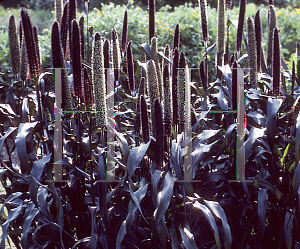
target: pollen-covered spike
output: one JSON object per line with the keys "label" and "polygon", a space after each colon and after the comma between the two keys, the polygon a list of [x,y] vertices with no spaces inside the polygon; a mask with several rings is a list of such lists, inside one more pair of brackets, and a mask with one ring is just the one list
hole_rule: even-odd
{"label": "pollen-covered spike", "polygon": [[203,61],[201,61],[199,65],[200,77],[200,81],[204,91],[206,91],[208,89],[207,82],[206,73],[205,66],[205,62]]}
{"label": "pollen-covered spike", "polygon": [[134,68],[133,57],[131,43],[132,45],[132,41],[130,41],[127,47],[127,74],[129,82],[129,88],[132,93],[135,89],[135,83]]}
{"label": "pollen-covered spike", "polygon": [[159,99],[156,99],[154,103],[154,107],[155,123],[154,122],[155,130],[155,134],[154,134],[156,141],[157,146],[156,147],[156,162],[159,170],[163,168],[164,142],[164,131],[162,115],[162,110],[161,105]]}
{"label": "pollen-covered spike", "polygon": [[218,3],[218,14],[217,33],[217,44],[216,63],[216,69],[217,67],[218,66],[223,66],[224,62],[225,45],[226,35],[226,30],[225,11],[225,0],[219,0]]}
{"label": "pollen-covered spike", "polygon": [[148,88],[148,92],[150,100],[151,115],[152,129],[154,135],[155,133],[155,126],[153,125],[155,121],[154,110],[154,103],[155,99],[159,99],[159,91],[157,75],[156,70],[156,66],[154,61],[152,60],[150,60],[147,65],[147,74]]}
{"label": "pollen-covered spike", "polygon": [[244,22],[246,7],[246,0],[240,0],[239,16],[238,23],[237,33],[236,48],[237,51],[241,51],[242,47],[242,38],[243,32]]}
{"label": "pollen-covered spike", "polygon": [[112,39],[111,43],[112,47],[112,60],[114,69],[115,79],[117,82],[119,79],[119,73],[121,61],[121,57],[119,45],[118,35],[116,29],[113,27],[111,34],[112,34]]}
{"label": "pollen-covered spike", "polygon": [[179,24],[176,24],[175,29],[173,40],[173,48],[171,49],[175,49],[175,48],[179,49],[180,41],[180,29]]}
{"label": "pollen-covered spike", "polygon": [[269,13],[268,26],[268,43],[267,62],[267,66],[269,70],[269,73],[272,77],[272,63],[273,49],[272,51],[273,45],[273,32],[274,30],[277,26],[277,17],[276,10],[274,6],[275,5],[269,5],[269,10],[268,8]]}
{"label": "pollen-covered spike", "polygon": [[86,110],[92,110],[93,104],[93,93],[92,84],[87,68],[84,68],[84,94],[85,92],[84,101]]}
{"label": "pollen-covered spike", "polygon": [[274,1],[273,0],[269,0],[269,5],[274,5]]}
{"label": "pollen-covered spike", "polygon": [[20,74],[22,81],[26,81],[28,78],[29,67],[28,63],[28,59],[26,47],[25,40],[23,39],[21,50],[21,61],[20,70]]}
{"label": "pollen-covered spike", "polygon": [[143,95],[140,98],[140,102],[141,118],[142,134],[144,143],[146,143],[150,141],[150,137],[149,122],[148,114],[147,105],[146,101]]}
{"label": "pollen-covered spike", "polygon": [[255,30],[256,43],[257,49],[256,47],[257,55],[257,71],[260,72],[261,72],[261,57],[262,39],[262,25],[260,17],[259,10],[257,10],[254,20]]}
{"label": "pollen-covered spike", "polygon": [[178,100],[177,104],[178,116],[179,134],[180,133],[184,130],[185,118],[185,86],[186,80],[185,75],[186,61],[184,52],[182,52],[180,53],[179,64],[178,72],[177,85],[177,96]]}
{"label": "pollen-covered spike", "polygon": [[37,53],[36,48],[35,39],[34,39],[32,27],[30,18],[28,12],[25,7],[21,9],[21,14],[23,26],[25,40],[28,58],[29,67],[30,75],[29,74],[30,78],[31,79],[35,82],[37,82],[40,72],[40,67]]}
{"label": "pollen-covered spike", "polygon": [[122,33],[121,42],[121,51],[124,52],[126,51],[127,37],[128,23],[127,18],[128,20],[127,9],[124,14],[123,25]]}
{"label": "pollen-covered spike", "polygon": [[173,51],[173,55],[172,72],[172,90],[173,108],[173,121],[174,125],[177,125],[178,123],[178,113],[177,96],[177,75],[179,59],[179,52],[177,48],[174,50]]}
{"label": "pollen-covered spike", "polygon": [[248,17],[247,22],[248,35],[249,53],[249,58],[250,78],[250,83],[252,88],[255,88],[257,83],[257,50],[256,52],[257,47],[255,34],[254,21],[252,17]]}
{"label": "pollen-covered spike", "polygon": [[273,55],[272,66],[273,74],[272,72],[273,78],[273,85],[272,89],[274,97],[275,96],[279,96],[280,92],[281,76],[281,57],[280,46],[279,31],[276,27],[274,30],[273,39]]}
{"label": "pollen-covered spike", "polygon": [[64,4],[64,9],[61,24],[61,41],[63,50],[64,58],[68,57],[67,56],[67,41],[69,30],[69,2],[66,2],[65,6]]}
{"label": "pollen-covered spike", "polygon": [[[60,35],[59,25],[57,21],[55,21],[52,26],[51,39],[52,62],[53,67],[56,68],[65,68],[64,58],[62,50]],[[65,110],[71,110],[73,109],[72,102],[72,98],[66,69],[62,71],[62,109]]]}
{"label": "pollen-covered spike", "polygon": [[55,0],[54,3],[54,7],[56,16],[56,20],[61,26],[61,21],[63,13],[63,0]]}
{"label": "pollen-covered spike", "polygon": [[16,20],[14,15],[11,15],[9,20],[8,31],[9,40],[10,54],[12,69],[13,74],[19,74],[20,70],[20,52],[19,45],[17,28],[16,24]]}
{"label": "pollen-covered spike", "polygon": [[234,60],[232,68],[232,72],[231,89],[231,96],[232,104],[231,102],[232,110],[236,111],[237,109],[237,62],[235,61]]}
{"label": "pollen-covered spike", "polygon": [[22,19],[20,19],[19,24],[19,34],[20,38],[19,43],[20,41],[19,45],[20,49],[22,48],[23,40],[23,28]]}
{"label": "pollen-covered spike", "polygon": [[81,44],[81,57],[83,61],[85,57],[84,55],[85,53],[84,46],[84,32],[85,34],[84,29],[84,16],[81,16],[80,20],[79,21],[80,32]]}
{"label": "pollen-covered spike", "polygon": [[36,49],[38,57],[38,59],[40,67],[42,66],[42,61],[41,50],[39,41],[38,36],[38,29],[36,25],[34,25],[33,28],[33,34],[35,41]]}
{"label": "pollen-covered spike", "polygon": [[92,55],[92,80],[94,99],[95,107],[97,112],[96,119],[96,126],[102,128],[107,127],[107,114],[106,103],[105,94],[106,96],[105,81],[103,47],[103,40],[99,33],[97,32],[94,37]]}
{"label": "pollen-covered spike", "polygon": [[172,95],[170,77],[168,64],[167,66],[166,64],[163,70],[163,78],[164,98],[164,119],[165,135],[167,136],[171,136],[172,132],[171,134],[173,119],[172,102]]}
{"label": "pollen-covered spike", "polygon": [[72,45],[73,43],[72,50],[73,58],[72,63],[73,73],[74,91],[74,95],[80,99],[82,96],[82,90],[83,92],[82,85],[82,61],[81,56],[80,37],[80,33],[79,26],[76,20],[72,20]]}
{"label": "pollen-covered spike", "polygon": [[203,41],[208,41],[208,26],[207,9],[207,0],[199,0],[200,14],[201,23],[202,29],[202,37]]}
{"label": "pollen-covered spike", "polygon": [[160,66],[159,57],[157,51],[157,38],[155,37],[154,36],[151,40],[151,44],[150,49],[153,56],[156,67],[157,76],[158,82],[159,92],[159,96],[160,100],[163,100],[163,97],[162,74]]}
{"label": "pollen-covered spike", "polygon": [[148,0],[148,4],[149,18],[149,42],[151,43],[152,36],[153,37],[155,37],[155,0]]}

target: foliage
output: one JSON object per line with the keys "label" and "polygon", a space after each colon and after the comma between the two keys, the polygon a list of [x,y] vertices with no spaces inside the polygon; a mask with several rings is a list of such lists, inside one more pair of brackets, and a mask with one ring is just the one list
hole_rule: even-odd
{"label": "foliage", "polygon": [[[258,84],[250,85],[246,51],[244,44],[240,59],[234,62],[238,67],[234,72],[228,63],[218,68],[222,74],[215,78],[214,53],[212,46],[215,42],[216,29],[215,10],[208,8],[208,18],[210,55],[208,59],[209,77],[204,89],[195,76],[189,83],[187,69],[178,69],[177,81],[181,98],[182,126],[187,132],[178,133],[178,126],[173,124],[171,134],[164,135],[162,101],[157,87],[159,65],[164,58],[157,57],[153,42],[150,48],[144,44],[142,50],[139,46],[148,40],[148,28],[147,15],[142,9],[128,6],[128,37],[132,50],[132,57],[121,54],[121,70],[114,68],[120,76],[111,81],[106,77],[107,99],[113,96],[112,107],[107,100],[108,127],[97,127],[96,112],[85,112],[84,101],[77,96],[72,95],[73,112],[63,112],[61,118],[63,155],[60,161],[55,157],[55,117],[54,104],[56,91],[53,72],[41,73],[37,81],[20,81],[17,75],[12,74],[4,55],[0,70],[0,180],[4,191],[0,191],[0,221],[2,228],[0,248],[4,248],[5,241],[10,241],[18,248],[206,248],[294,248],[299,248],[300,196],[300,87],[295,85],[294,93],[290,93],[291,73],[283,60],[281,71],[283,75],[278,96],[274,97],[272,86],[273,79],[268,73],[257,73]],[[186,56],[188,67],[195,67],[204,59],[198,10],[186,5],[175,8],[175,12],[169,12],[170,7],[166,6],[156,13],[158,50],[163,50],[167,42],[172,46],[172,32],[178,22],[180,26],[180,57]],[[98,32],[105,38],[110,39],[111,30],[115,28],[120,35],[125,6],[116,8],[113,3],[90,13],[90,32],[102,42],[93,60],[103,65],[102,40]],[[236,172],[237,145],[241,132],[244,133],[245,177],[249,182],[235,182]],[[151,110],[150,120],[144,119],[150,129],[150,141],[144,141],[145,137],[135,127],[138,109],[143,109],[146,115]],[[87,75],[92,66],[85,60],[77,70],[67,54],[68,77],[72,86],[74,76],[84,68]],[[234,111],[232,106],[243,104],[245,95],[244,127]],[[235,22],[231,21],[229,41],[231,53],[235,53]],[[91,71],[93,82],[98,75],[104,87],[104,72],[100,65]],[[254,16],[256,9],[253,4],[247,4],[246,16]],[[141,77],[147,77],[147,94],[140,88]],[[135,87],[128,83],[129,73],[134,73]],[[262,24],[266,25],[266,9],[261,9]],[[42,53],[51,54],[50,45],[44,45]],[[237,20],[238,11],[234,8],[230,20]],[[282,52],[288,42],[281,40]],[[103,95],[99,104],[106,105]],[[109,70],[106,75],[113,75],[115,71]],[[244,92],[236,93],[244,85]],[[2,51],[7,45],[3,41]],[[62,171],[58,176],[58,165]],[[127,63],[128,58],[134,62]]]}

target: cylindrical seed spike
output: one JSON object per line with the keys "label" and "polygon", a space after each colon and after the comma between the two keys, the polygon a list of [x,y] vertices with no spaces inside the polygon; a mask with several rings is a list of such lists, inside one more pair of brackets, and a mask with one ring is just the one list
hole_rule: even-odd
{"label": "cylindrical seed spike", "polygon": [[178,118],[179,132],[180,134],[183,130],[184,132],[185,116],[185,86],[186,80],[185,75],[186,61],[184,52],[182,52],[180,53],[179,64],[178,72],[177,85],[177,96],[178,100],[177,104]]}
{"label": "cylindrical seed spike", "polygon": [[112,48],[112,60],[114,69],[115,79],[117,82],[119,79],[119,73],[121,60],[121,56],[120,52],[118,36],[116,29],[113,27],[111,34],[112,34],[112,42],[111,40]]}
{"label": "cylindrical seed spike", "polygon": [[54,7],[56,16],[56,20],[61,26],[61,21],[63,13],[63,0],[55,0],[54,3]]}
{"label": "cylindrical seed spike", "polygon": [[68,2],[64,5],[64,9],[61,24],[61,39],[63,51],[64,57],[66,60],[67,56],[67,39],[69,31],[69,2]]}
{"label": "cylindrical seed spike", "polygon": [[81,17],[79,21],[80,32],[81,48],[81,57],[83,61],[85,57],[84,55],[85,53],[84,44],[85,46],[84,41],[84,32],[85,34],[84,30],[85,32],[84,27],[84,16],[81,16]]}
{"label": "cylindrical seed spike", "polygon": [[249,53],[249,58],[250,78],[250,83],[252,88],[255,88],[257,83],[257,50],[256,52],[257,47],[255,34],[254,21],[252,17],[248,17],[247,22],[248,35]]}
{"label": "cylindrical seed spike", "polygon": [[164,113],[165,135],[167,136],[171,136],[171,127],[173,122],[172,99],[172,92],[170,79],[169,68],[166,64],[163,70],[163,78],[164,98]]}
{"label": "cylindrical seed spike", "polygon": [[152,36],[153,37],[155,37],[155,0],[148,0],[148,4],[149,18],[149,42],[151,43]]}
{"label": "cylindrical seed spike", "polygon": [[156,161],[158,168],[158,169],[162,169],[163,165],[164,145],[164,131],[162,115],[162,110],[161,105],[158,99],[156,99],[154,105],[155,125],[154,123],[155,129],[155,137],[157,146],[156,147]]}
{"label": "cylindrical seed spike", "polygon": [[179,24],[176,24],[175,29],[173,40],[173,49],[177,48],[179,51],[180,37],[180,29]]}
{"label": "cylindrical seed spike", "polygon": [[30,74],[30,78],[35,82],[37,82],[40,72],[40,68],[37,51],[36,52],[36,47],[35,40],[33,35],[33,31],[30,18],[28,12],[25,8],[21,8],[21,14],[23,26],[25,40],[27,53],[28,57],[29,68]]}
{"label": "cylindrical seed spike", "polygon": [[246,7],[246,0],[240,0],[239,16],[238,23],[237,33],[236,48],[237,51],[241,51],[242,47],[242,38],[243,32],[244,22]]}
{"label": "cylindrical seed spike", "polygon": [[20,70],[20,53],[18,37],[16,22],[15,16],[13,15],[11,15],[9,20],[8,31],[9,40],[10,54],[12,69],[13,74],[19,74]]}
{"label": "cylindrical seed spike", "polygon": [[273,39],[273,55],[272,66],[273,74],[272,72],[273,78],[273,85],[272,89],[274,97],[275,96],[279,96],[280,92],[281,76],[281,59],[280,46],[279,31],[276,27],[274,30]]}
{"label": "cylindrical seed spike", "polygon": [[132,93],[135,89],[135,82],[134,71],[134,67],[132,51],[132,46],[131,48],[132,41],[130,41],[127,47],[127,74],[129,82],[129,88]]}
{"label": "cylindrical seed spike", "polygon": [[97,32],[94,37],[93,47],[92,60],[92,81],[94,97],[95,107],[97,112],[96,119],[96,126],[99,127],[103,128],[107,126],[107,115],[106,102],[105,95],[106,97],[105,80],[103,50],[103,40],[99,33]]}
{"label": "cylindrical seed spike", "polygon": [[179,59],[179,52],[177,48],[174,51],[173,49],[173,54],[172,73],[172,91],[173,109],[173,121],[174,125],[177,125],[178,123],[178,113],[177,94],[177,75]]}
{"label": "cylindrical seed spike", "polygon": [[231,89],[231,96],[232,104],[231,102],[232,110],[235,111],[237,110],[237,62],[235,61],[234,60],[232,68],[232,72]]}
{"label": "cylindrical seed spike", "polygon": [[93,104],[93,94],[92,83],[87,69],[85,66],[84,71],[84,94],[85,92],[84,101],[86,110],[92,110]]}
{"label": "cylindrical seed spike", "polygon": [[148,113],[147,108],[147,104],[145,99],[143,95],[140,98],[141,108],[140,106],[141,112],[141,118],[142,134],[144,143],[146,143],[150,141],[149,123]]}
{"label": "cylindrical seed spike", "polygon": [[127,13],[127,9],[124,14],[123,25],[122,33],[121,44],[121,51],[124,52],[126,51],[127,37],[128,24],[127,17],[128,19]]}
{"label": "cylindrical seed spike", "polygon": [[207,0],[199,0],[200,14],[201,23],[202,29],[202,37],[203,41],[208,41],[208,26],[207,9]]}
{"label": "cylindrical seed spike", "polygon": [[205,63],[204,61],[201,61],[199,65],[200,77],[200,81],[204,91],[206,91],[208,88],[206,76]]}
{"label": "cylindrical seed spike", "polygon": [[257,55],[257,71],[260,72],[261,72],[261,58],[262,40],[262,25],[260,17],[259,10],[257,10],[254,20],[255,24],[255,29],[256,43],[257,49],[256,47]]}
{"label": "cylindrical seed spike", "polygon": [[276,10],[274,6],[275,5],[270,5],[269,7],[269,11],[268,30],[268,45],[267,62],[267,66],[269,69],[269,73],[272,77],[272,62],[273,50],[272,52],[273,44],[273,32],[274,30],[277,26],[277,17]]}
{"label": "cylindrical seed spike", "polygon": [[[51,41],[52,61],[53,67],[56,68],[65,68],[64,58],[61,43],[60,33],[59,26],[58,22],[54,22],[52,26]],[[65,110],[71,110],[73,109],[71,92],[69,83],[66,69],[62,71],[62,109]]]}

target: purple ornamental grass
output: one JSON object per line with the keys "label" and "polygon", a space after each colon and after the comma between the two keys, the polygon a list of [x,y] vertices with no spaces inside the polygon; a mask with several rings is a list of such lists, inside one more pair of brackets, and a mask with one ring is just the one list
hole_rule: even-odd
{"label": "purple ornamental grass", "polygon": [[135,130],[138,135],[140,134],[141,126],[141,108],[140,97],[145,95],[145,77],[141,77],[138,89],[138,97],[136,105],[136,109],[135,126]]}
{"label": "purple ornamental grass", "polygon": [[66,60],[67,56],[67,39],[69,31],[69,2],[66,2],[65,6],[64,4],[64,9],[61,24],[61,39],[63,51],[64,57]]}
{"label": "purple ornamental grass", "polygon": [[93,104],[93,94],[92,83],[90,77],[90,76],[86,67],[84,69],[84,97],[85,109],[88,110],[92,110]]}
{"label": "purple ornamental grass", "polygon": [[20,52],[19,45],[17,28],[16,23],[16,19],[14,15],[11,15],[9,20],[8,29],[9,44],[10,50],[10,54],[12,69],[13,74],[17,75],[20,71]]}
{"label": "purple ornamental grass", "polygon": [[30,74],[29,75],[30,79],[31,79],[36,83],[38,79],[40,72],[40,68],[37,51],[36,52],[36,47],[35,40],[33,35],[33,31],[31,23],[30,17],[26,8],[22,8],[21,11],[21,15],[23,26],[25,40],[27,53],[28,57],[29,69]]}
{"label": "purple ornamental grass", "polygon": [[124,14],[123,25],[122,33],[121,42],[121,51],[124,52],[126,51],[127,38],[128,22],[127,18],[128,20],[127,9]]}
{"label": "purple ornamental grass", "polygon": [[144,143],[146,143],[150,141],[149,121],[148,115],[147,104],[145,99],[143,95],[140,98],[140,103],[141,117],[142,135]]}
{"label": "purple ornamental grass", "polygon": [[202,29],[202,37],[203,41],[208,41],[208,27],[207,10],[207,1],[205,0],[199,0],[200,14],[201,23]]}
{"label": "purple ornamental grass", "polygon": [[72,20],[72,45],[73,43],[72,50],[73,50],[71,54],[73,54],[72,65],[73,70],[74,90],[74,95],[80,99],[83,95],[82,94],[83,87],[82,89],[82,69],[81,65],[82,65],[80,37],[80,32],[78,23],[76,20]]}
{"label": "purple ornamental grass", "polygon": [[111,40],[112,52],[112,59],[114,70],[115,80],[118,81],[119,79],[119,72],[120,68],[121,58],[120,52],[119,45],[118,35],[116,30],[114,26],[111,33]]}
{"label": "purple ornamental grass", "polygon": [[20,19],[19,22],[19,37],[20,35],[19,45],[20,49],[21,49],[23,42],[23,28],[22,19]]}
{"label": "purple ornamental grass", "polygon": [[281,61],[280,44],[279,31],[276,27],[274,30],[273,39],[273,55],[272,66],[273,74],[272,72],[273,78],[273,85],[272,89],[274,97],[275,96],[279,96],[280,92],[281,73]]}
{"label": "purple ornamental grass", "polygon": [[68,20],[69,24],[69,42],[70,52],[71,60],[73,60],[73,57],[72,50],[73,52],[72,45],[73,47],[72,42],[73,42],[71,37],[72,35],[72,22],[73,20],[77,20],[77,0],[70,0],[69,3],[69,16]]}
{"label": "purple ornamental grass", "polygon": [[165,65],[163,69],[163,78],[164,98],[164,121],[165,135],[170,137],[172,135],[171,131],[173,119],[172,102],[171,84],[170,79],[169,66],[167,65]]}
{"label": "purple ornamental grass", "polygon": [[248,17],[247,20],[248,40],[249,46],[248,50],[249,54],[249,59],[250,77],[250,83],[252,88],[255,88],[257,83],[257,53],[256,49],[257,49],[256,41],[256,37],[254,25],[254,21],[252,17]]}
{"label": "purple ornamental grass", "polygon": [[131,47],[132,42],[131,40],[128,44],[127,49],[127,73],[129,84],[129,88],[132,93],[135,89],[135,85],[134,68],[133,58],[132,49],[132,45]]}
{"label": "purple ornamental grass", "polygon": [[[65,68],[64,57],[61,43],[59,25],[57,21],[55,21],[52,26],[51,37],[51,42],[52,62],[52,66],[55,68]],[[62,70],[62,108],[65,110],[72,110],[72,99],[71,92],[68,79],[66,70]]]}
{"label": "purple ornamental grass", "polygon": [[25,41],[24,39],[22,40],[21,55],[20,72],[20,74],[22,81],[26,81],[28,78],[29,67],[28,60],[27,52],[26,47]]}
{"label": "purple ornamental grass", "polygon": [[155,124],[154,122],[155,130],[155,134],[154,134],[156,141],[156,162],[159,170],[160,168],[160,171],[163,167],[164,149],[164,131],[162,113],[162,108],[159,99],[156,99],[154,105]]}
{"label": "purple ornamental grass", "polygon": [[84,16],[81,16],[80,20],[79,21],[80,32],[81,44],[81,57],[83,61],[85,57],[84,55],[85,51],[84,48]]}
{"label": "purple ornamental grass", "polygon": [[179,24],[176,24],[174,33],[173,42],[173,49],[172,47],[173,51],[176,47],[179,51],[180,37],[180,29]]}
{"label": "purple ornamental grass", "polygon": [[110,66],[110,43],[108,39],[105,39],[103,46],[103,51],[104,61],[105,75],[106,80],[107,78],[107,70]]}
{"label": "purple ornamental grass", "polygon": [[177,104],[178,118],[179,132],[180,134],[183,130],[184,132],[185,116],[185,75],[186,61],[184,52],[182,52],[180,53],[179,62],[179,67],[177,73],[178,73],[177,84],[177,99],[178,97]]}
{"label": "purple ornamental grass", "polygon": [[172,72],[172,88],[173,112],[173,123],[174,125],[178,124],[178,120],[177,95],[177,74],[179,59],[179,51],[176,47],[174,51],[173,49],[173,55]]}
{"label": "purple ornamental grass", "polygon": [[236,111],[237,109],[237,61],[234,61],[233,64],[232,68],[232,72],[231,89],[231,96],[232,104],[231,102],[232,110]]}
{"label": "purple ornamental grass", "polygon": [[205,92],[208,88],[206,74],[205,66],[205,62],[203,61],[201,61],[199,65],[200,79],[201,84]]}
{"label": "purple ornamental grass", "polygon": [[274,30],[277,26],[277,16],[275,7],[273,5],[269,5],[268,14],[268,41],[267,60],[267,66],[269,69],[269,73],[272,77],[272,69],[273,47],[273,32]]}
{"label": "purple ornamental grass", "polygon": [[38,29],[36,25],[34,25],[33,28],[33,37],[34,35],[36,49],[39,63],[40,67],[42,65],[42,61],[40,48],[38,36]]}
{"label": "purple ornamental grass", "polygon": [[246,0],[240,0],[239,16],[238,23],[237,34],[236,45],[236,49],[237,51],[241,51],[242,47],[242,38],[243,32],[244,22],[246,7]]}
{"label": "purple ornamental grass", "polygon": [[148,0],[148,4],[149,20],[149,41],[151,44],[151,42],[152,37],[155,37],[155,0]]}
{"label": "purple ornamental grass", "polygon": [[259,10],[257,10],[254,20],[255,30],[256,43],[257,49],[256,48],[257,54],[257,72],[261,72],[261,58],[262,40],[262,25],[260,17]]}

